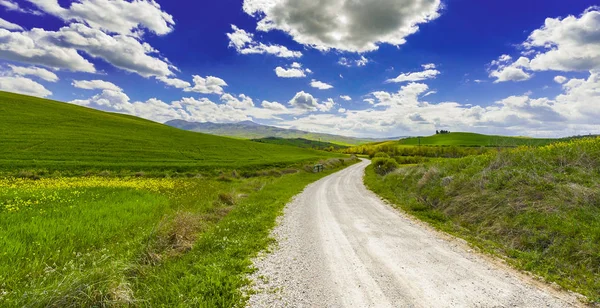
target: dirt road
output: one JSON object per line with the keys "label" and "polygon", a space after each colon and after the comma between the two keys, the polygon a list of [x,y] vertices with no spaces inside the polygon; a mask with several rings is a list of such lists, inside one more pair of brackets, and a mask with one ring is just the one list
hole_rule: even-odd
{"label": "dirt road", "polygon": [[280,225],[273,231],[279,245],[273,252],[256,260],[255,264],[259,270],[253,277],[260,292],[252,296],[249,302],[250,307],[571,307],[580,305],[574,297],[545,288],[536,287],[516,272],[494,264],[469,251],[467,247],[455,240],[451,240],[408,218],[384,203],[364,186],[362,179],[368,161],[364,161],[310,185],[287,206]]}

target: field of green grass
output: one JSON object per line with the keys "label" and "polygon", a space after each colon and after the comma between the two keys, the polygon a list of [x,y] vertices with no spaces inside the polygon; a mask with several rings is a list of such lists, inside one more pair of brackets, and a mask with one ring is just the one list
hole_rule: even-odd
{"label": "field of green grass", "polygon": [[274,137],[266,137],[268,138],[252,139],[252,141],[262,143],[282,145],[298,147],[302,148],[322,150],[333,151],[348,148],[347,146],[326,142],[311,140],[300,138],[295,138],[291,139]]}
{"label": "field of green grass", "polygon": [[486,135],[473,133],[455,132],[457,133],[441,134],[418,138],[419,137],[413,137],[400,140],[397,144],[406,145],[419,145],[419,139],[421,145],[450,146],[472,146],[495,147],[512,147],[525,145],[530,146],[535,146],[546,145],[558,140],[555,139],[544,139],[524,137],[513,137]]}
{"label": "field of green grass", "polygon": [[198,172],[222,168],[229,169],[246,169],[251,170],[285,166],[334,156],[335,155],[308,149],[300,149],[227,138],[180,130],[169,126],[126,115],[103,112],[75,105],[4,92],[0,92],[0,172],[24,169],[41,170],[47,173],[58,171],[86,172],[91,170],[100,171],[153,171]]}
{"label": "field of green grass", "polygon": [[[349,164],[355,163],[355,159],[320,151],[238,140],[184,131],[131,116],[107,113],[59,102],[0,92],[0,227],[0,307],[105,307],[109,306],[218,307],[243,306],[245,297],[241,289],[248,284],[245,274],[252,272],[250,259],[271,243],[269,233],[285,204],[308,184]],[[312,165],[318,161],[326,166],[325,173],[312,173]]]}
{"label": "field of green grass", "polygon": [[381,167],[377,170],[372,166],[368,168],[365,182],[370,189],[404,210],[440,229],[463,238],[483,250],[502,257],[518,268],[529,271],[559,285],[587,296],[593,302],[600,303],[600,215],[600,138],[584,138],[537,147],[522,147],[455,159],[437,159],[428,163],[398,168],[381,156]]}

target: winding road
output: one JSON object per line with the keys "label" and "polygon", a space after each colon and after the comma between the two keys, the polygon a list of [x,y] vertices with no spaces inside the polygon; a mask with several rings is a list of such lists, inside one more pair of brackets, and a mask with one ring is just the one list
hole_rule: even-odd
{"label": "winding road", "polygon": [[337,173],[328,176],[310,185],[287,206],[278,226],[273,233],[279,245],[273,251],[256,259],[255,266],[259,269],[252,277],[259,292],[251,296],[248,305],[252,307],[572,307],[580,305],[575,297],[552,289],[500,264],[470,251],[467,245],[424,226],[387,205],[365,187],[362,180],[365,168],[370,162],[365,160]]}

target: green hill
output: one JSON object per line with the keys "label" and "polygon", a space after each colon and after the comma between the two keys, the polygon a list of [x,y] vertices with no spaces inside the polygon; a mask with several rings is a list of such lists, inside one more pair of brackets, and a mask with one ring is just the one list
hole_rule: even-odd
{"label": "green hill", "polygon": [[296,138],[290,139],[274,137],[266,137],[268,138],[252,139],[252,141],[257,142],[263,143],[283,145],[292,146],[303,148],[325,150],[327,149],[336,150],[348,148],[348,147],[333,143],[311,140],[306,139],[302,138]]}
{"label": "green hill", "polygon": [[54,170],[173,170],[180,171],[216,168],[260,168],[278,166],[326,157],[332,154],[306,149],[301,149],[227,138],[186,131],[128,115],[109,113],[65,103],[4,92],[0,92],[0,170],[9,171],[27,168]]}
{"label": "green hill", "polygon": [[495,136],[472,133],[469,133],[455,132],[457,133],[441,134],[425,137],[413,137],[400,140],[399,144],[406,145],[428,145],[451,146],[478,146],[501,147],[511,147],[525,145],[537,146],[544,145],[558,141],[555,139],[542,139],[522,137]]}

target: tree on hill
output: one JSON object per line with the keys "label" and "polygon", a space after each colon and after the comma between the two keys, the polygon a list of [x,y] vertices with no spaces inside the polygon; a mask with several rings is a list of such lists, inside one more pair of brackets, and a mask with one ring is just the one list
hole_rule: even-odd
{"label": "tree on hill", "polygon": [[436,135],[439,134],[448,134],[451,132],[447,130],[436,130]]}

